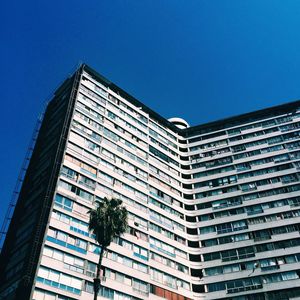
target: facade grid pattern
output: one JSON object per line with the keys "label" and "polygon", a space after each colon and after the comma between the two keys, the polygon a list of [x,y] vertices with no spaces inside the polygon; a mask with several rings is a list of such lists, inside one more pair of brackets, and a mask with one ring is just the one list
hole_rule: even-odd
{"label": "facade grid pattern", "polygon": [[[94,207],[104,197],[115,197],[123,200],[129,212],[129,229],[123,236],[114,240],[103,260],[102,283],[99,299],[131,300],[142,299],[161,299],[180,300],[203,299],[234,299],[238,300],[263,299],[295,299],[300,296],[300,222],[300,101],[208,124],[191,127],[184,121],[177,118],[167,121],[109,82],[84,64],[77,72],[80,76],[76,90],[66,137],[47,220],[30,294],[31,299],[40,300],[51,299],[93,299],[93,283],[99,251],[92,234],[88,230],[88,210]],[[5,274],[0,287],[0,299],[14,299],[14,291],[18,289],[21,281],[17,281],[16,274],[23,272],[22,253],[28,251],[29,233],[34,231],[34,222],[26,221],[25,225],[18,229],[13,246],[6,246],[7,262],[3,268]],[[23,202],[38,201],[32,192]],[[60,96],[61,104],[69,98],[68,90]],[[54,118],[60,112],[59,108],[52,113]]]}

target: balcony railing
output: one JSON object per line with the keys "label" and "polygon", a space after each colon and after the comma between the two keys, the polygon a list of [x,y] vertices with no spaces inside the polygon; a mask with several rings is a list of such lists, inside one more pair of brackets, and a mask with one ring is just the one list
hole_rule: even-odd
{"label": "balcony railing", "polygon": [[280,269],[280,266],[279,265],[272,265],[268,266],[261,266],[261,271],[265,271],[263,272],[268,271],[276,270]]}
{"label": "balcony railing", "polygon": [[227,293],[229,294],[242,292],[247,291],[259,289],[263,288],[263,285],[261,284],[256,284],[258,285],[247,286],[231,288],[227,289]]}

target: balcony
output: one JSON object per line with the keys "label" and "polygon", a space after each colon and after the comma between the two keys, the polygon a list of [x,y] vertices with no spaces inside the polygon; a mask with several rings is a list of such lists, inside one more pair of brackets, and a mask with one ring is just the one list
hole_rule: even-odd
{"label": "balcony", "polygon": [[257,210],[247,211],[247,214],[248,216],[257,214],[264,213],[264,210],[262,209],[255,209]]}
{"label": "balcony", "polygon": [[246,286],[231,288],[227,289],[227,293],[229,294],[242,292],[247,291],[259,289],[263,288],[263,285],[261,284],[256,284],[258,285]]}
{"label": "balcony", "polygon": [[261,271],[263,272],[272,271],[280,269],[280,266],[278,265],[271,265],[267,266],[261,266]]}
{"label": "balcony", "polygon": [[254,238],[254,242],[265,241],[266,240],[270,240],[271,239],[271,235],[266,235],[264,236],[256,237]]}

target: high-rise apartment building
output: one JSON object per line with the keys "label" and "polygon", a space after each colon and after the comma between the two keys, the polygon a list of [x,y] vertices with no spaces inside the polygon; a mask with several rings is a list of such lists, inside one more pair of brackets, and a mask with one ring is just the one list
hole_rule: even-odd
{"label": "high-rise apartment building", "polygon": [[156,300],[225,299],[239,300],[286,299],[300,298],[300,115],[300,101],[295,102],[202,125],[191,127],[181,118],[165,119],[87,66],[83,64],[55,93],[47,108],[24,180],[1,254],[0,267],[0,299],[71,300],[93,300],[93,285],[99,248],[88,229],[88,210],[104,197],[121,198],[129,211],[129,231],[112,243],[103,260],[102,284],[99,299],[129,300],[146,299]]}

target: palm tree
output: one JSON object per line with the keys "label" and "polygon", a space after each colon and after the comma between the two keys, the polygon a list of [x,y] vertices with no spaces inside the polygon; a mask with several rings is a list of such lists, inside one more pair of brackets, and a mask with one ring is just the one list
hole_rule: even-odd
{"label": "palm tree", "polygon": [[95,241],[99,244],[100,248],[99,260],[97,266],[96,276],[94,279],[94,300],[97,300],[97,296],[100,289],[101,280],[100,279],[100,270],[101,268],[103,255],[107,248],[115,237],[118,237],[125,232],[128,224],[127,221],[127,209],[122,206],[122,200],[116,199],[115,198],[109,199],[105,197],[99,204],[98,207],[89,211],[90,217],[89,226],[89,230],[92,231],[95,236]]}

